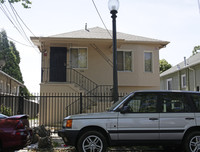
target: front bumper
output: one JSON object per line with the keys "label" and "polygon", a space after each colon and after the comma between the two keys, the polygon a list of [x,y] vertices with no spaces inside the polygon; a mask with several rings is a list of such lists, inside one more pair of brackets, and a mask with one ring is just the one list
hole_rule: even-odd
{"label": "front bumper", "polygon": [[59,136],[62,137],[62,138],[66,145],[68,145],[75,146],[77,138],[79,131],[69,130],[61,129],[63,130],[59,130],[58,133]]}

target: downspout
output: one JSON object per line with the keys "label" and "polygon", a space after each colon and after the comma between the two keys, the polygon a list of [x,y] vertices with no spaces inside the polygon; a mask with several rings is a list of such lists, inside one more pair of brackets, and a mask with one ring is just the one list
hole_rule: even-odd
{"label": "downspout", "polygon": [[178,88],[179,86],[178,90],[181,90],[181,78],[180,69],[178,72],[178,79],[179,83]]}
{"label": "downspout", "polygon": [[190,67],[189,66],[189,70],[193,71],[193,75],[194,83],[194,90],[193,91],[197,90],[196,89],[196,76],[195,69],[194,69]]}

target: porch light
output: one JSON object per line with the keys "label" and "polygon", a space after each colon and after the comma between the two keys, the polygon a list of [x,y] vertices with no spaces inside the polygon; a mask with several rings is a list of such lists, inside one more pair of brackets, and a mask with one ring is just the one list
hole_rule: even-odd
{"label": "porch light", "polygon": [[118,100],[118,85],[117,68],[117,46],[116,29],[116,17],[117,17],[116,15],[119,8],[119,1],[117,0],[109,0],[108,3],[108,7],[110,11],[111,15],[112,13],[111,19],[112,17],[113,35],[113,94],[114,102],[117,102]]}

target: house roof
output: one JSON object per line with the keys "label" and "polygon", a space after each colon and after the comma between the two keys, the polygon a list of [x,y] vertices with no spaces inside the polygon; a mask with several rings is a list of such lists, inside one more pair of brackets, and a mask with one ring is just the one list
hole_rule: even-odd
{"label": "house roof", "polygon": [[184,61],[183,61],[178,64],[177,65],[172,67],[166,71],[160,74],[160,78],[161,77],[168,75],[172,73],[174,73],[183,69],[188,68],[194,66],[198,64],[200,64],[200,53],[198,53],[194,55],[189,57],[190,58],[186,59],[186,66]]}
{"label": "house roof", "polygon": [[0,69],[0,74],[1,74],[11,79],[17,83],[22,86],[24,86],[24,84],[23,84],[14,78],[7,74],[1,70]]}
{"label": "house roof", "polygon": [[[98,27],[93,27],[95,28],[90,28],[87,30],[84,29],[84,30],[73,31],[71,32],[59,34],[51,36],[48,37],[57,38],[74,38],[91,39],[112,39],[112,32],[111,30],[107,31],[108,30]],[[157,42],[164,43],[168,44],[169,42],[159,40],[150,38],[143,37],[141,36],[137,36],[129,34],[118,32],[117,33],[117,39],[120,40],[130,41],[147,42]]]}
{"label": "house roof", "polygon": [[[98,27],[93,27],[95,28],[90,28],[86,30],[84,29],[70,32],[54,35],[46,37],[31,37],[31,40],[37,44],[35,40],[44,39],[97,39],[97,40],[101,39],[108,40],[112,40],[112,31],[108,31],[105,29]],[[160,44],[162,47],[167,45],[169,42],[145,37],[133,35],[119,32],[117,32],[117,39],[120,40],[127,42],[134,42],[151,43]]]}

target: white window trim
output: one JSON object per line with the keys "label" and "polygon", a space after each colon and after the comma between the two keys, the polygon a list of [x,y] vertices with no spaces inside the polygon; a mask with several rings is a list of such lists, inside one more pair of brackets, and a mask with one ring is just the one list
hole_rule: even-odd
{"label": "white window trim", "polygon": [[119,49],[117,49],[117,51],[124,52],[131,52],[131,59],[132,57],[131,64],[131,71],[125,71],[127,70],[121,71],[116,70],[119,72],[134,72],[134,63],[133,65],[134,57],[133,59],[134,55],[133,50]]}
{"label": "white window trim", "polygon": [[[172,78],[167,79],[166,83],[167,85],[166,86],[167,86],[167,90],[169,90],[168,82],[170,82],[171,81],[172,82]],[[173,84],[171,83],[171,84]],[[171,86],[171,87],[173,87]]]}
{"label": "white window trim", "polygon": [[[73,68],[72,66],[73,69],[86,70],[88,69],[88,47],[70,47],[70,62],[73,62],[71,60],[71,49],[76,48],[77,49],[82,48],[86,48],[87,50],[87,67],[85,68]],[[69,63],[71,64],[73,63]]]}
{"label": "white window trim", "polygon": [[[153,66],[154,60],[154,56],[153,51],[144,51],[143,56],[144,70],[145,73],[153,73],[154,69],[154,64]],[[145,53],[152,53],[152,71],[148,72],[150,71],[145,71]]]}
{"label": "white window trim", "polygon": [[[186,83],[186,74],[182,74],[181,77],[181,86],[182,88],[186,88],[187,84]],[[185,85],[183,84],[183,80],[185,77]]]}

